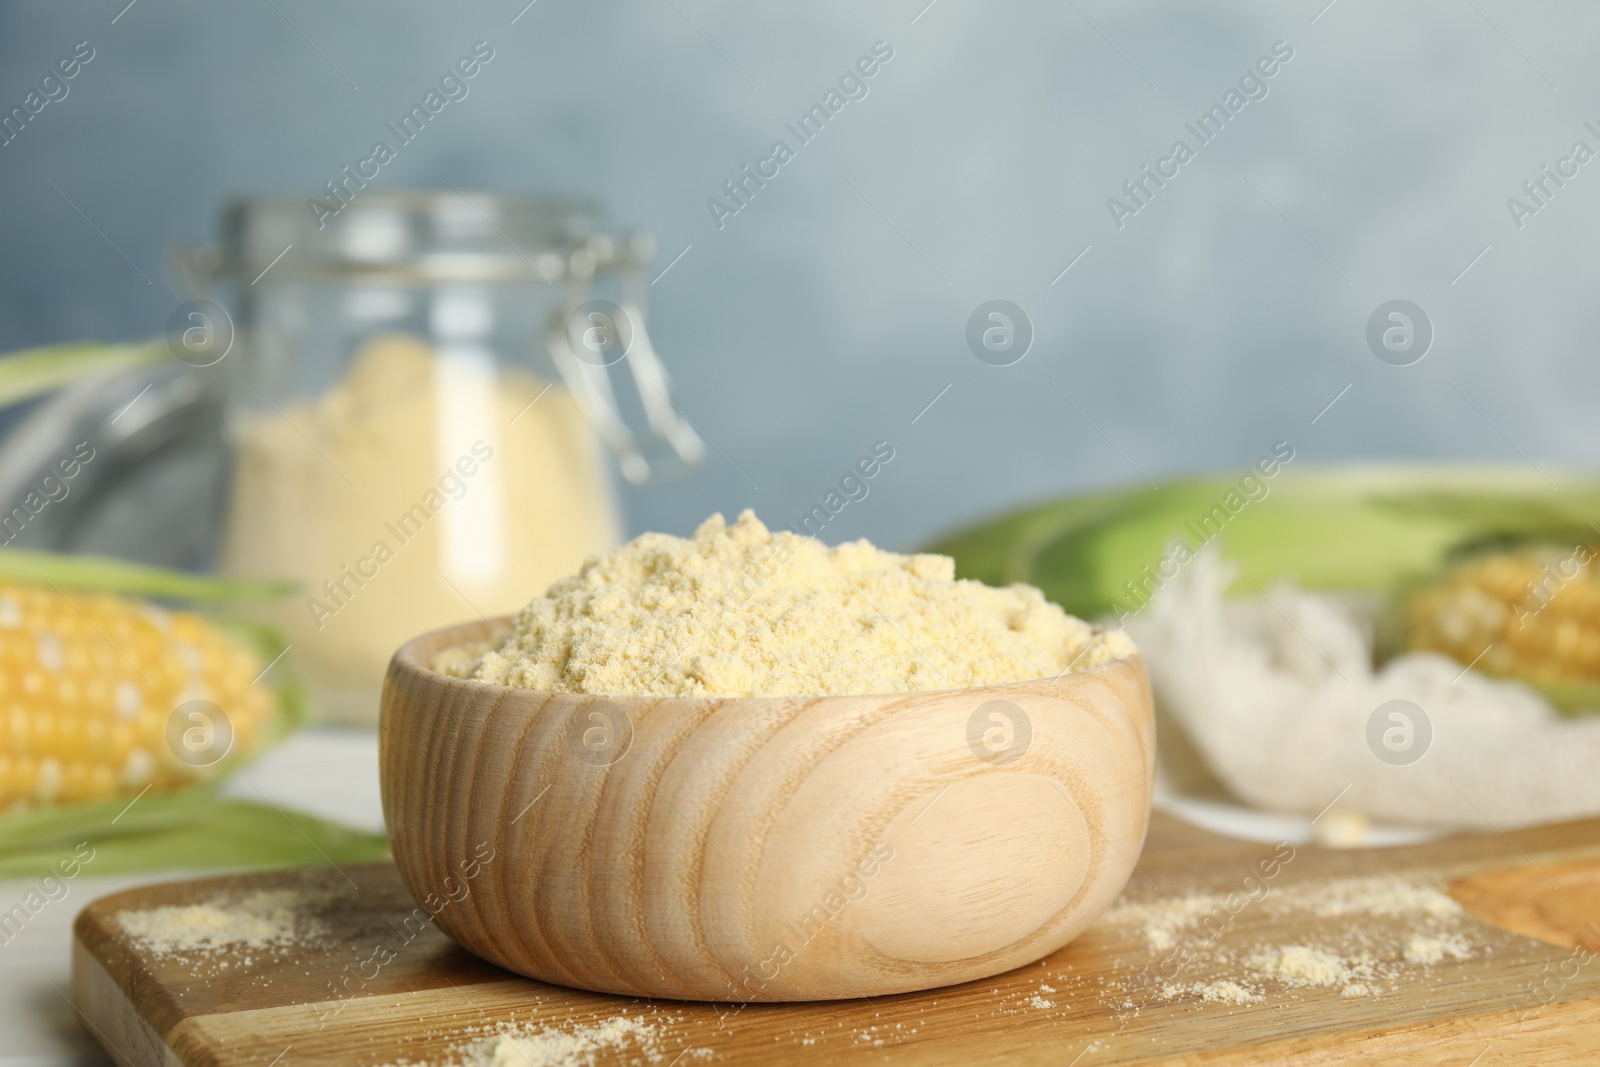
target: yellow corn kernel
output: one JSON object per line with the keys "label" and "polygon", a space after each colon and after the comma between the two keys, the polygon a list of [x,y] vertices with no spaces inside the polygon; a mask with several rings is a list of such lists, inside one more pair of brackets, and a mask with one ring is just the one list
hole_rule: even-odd
{"label": "yellow corn kernel", "polygon": [[[99,800],[145,788],[174,789],[208,776],[249,750],[263,733],[272,712],[272,694],[265,684],[252,684],[261,666],[256,655],[199,615],[168,612],[115,596],[64,593],[0,580],[0,814],[24,806]],[[210,762],[210,754],[185,750],[180,739],[194,721],[183,712],[173,727],[168,722],[189,701],[211,702],[192,706],[219,727],[218,708],[227,721],[215,734],[233,733],[227,759]]]}
{"label": "yellow corn kernel", "polygon": [[1468,560],[1410,595],[1403,609],[1406,648],[1439,652],[1484,673],[1543,684],[1600,681],[1600,556],[1588,544],[1569,548],[1538,546],[1491,553]]}

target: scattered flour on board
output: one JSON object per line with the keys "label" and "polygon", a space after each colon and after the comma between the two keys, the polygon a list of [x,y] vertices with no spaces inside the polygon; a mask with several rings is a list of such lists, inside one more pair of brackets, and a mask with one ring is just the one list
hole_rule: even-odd
{"label": "scattered flour on board", "polygon": [[[593,1067],[603,1054],[609,1054],[606,1063],[629,1052],[634,1055],[623,1062],[660,1064],[666,1061],[660,1026],[621,1014],[586,1025],[536,1028],[530,1025],[509,1028],[493,1035],[456,1046],[447,1060],[422,1063],[407,1062],[403,1067]],[[710,1049],[689,1049],[676,1054],[685,1060],[710,1055]]]}
{"label": "scattered flour on board", "polygon": [[1471,949],[1464,939],[1457,936],[1429,937],[1414,936],[1408,939],[1404,949],[1404,956],[1410,962],[1428,965],[1440,962],[1447,956],[1457,959],[1465,959],[1471,957]]}
{"label": "scattered flour on board", "polygon": [[[1318,987],[1336,989],[1345,997],[1376,997],[1399,981],[1447,958],[1471,959],[1477,951],[1465,934],[1466,914],[1456,902],[1438,888],[1398,876],[1376,876],[1268,888],[1257,880],[1258,893],[1202,893],[1121,903],[1107,915],[1107,921],[1133,928],[1153,957],[1147,969],[1122,989],[1131,994],[1139,987],[1160,1000],[1197,999],[1204,1002],[1240,1005],[1260,1003],[1273,993]],[[1255,908],[1261,917],[1293,918],[1296,929],[1306,929],[1306,941],[1298,944],[1254,944],[1248,939],[1262,929],[1249,919],[1234,927],[1235,919]],[[1137,995],[1123,1002],[1126,1008],[1138,1004]],[[1192,980],[1176,980],[1189,967]],[[1319,920],[1363,920],[1325,924]]]}
{"label": "scattered flour on board", "polygon": [[1421,915],[1443,918],[1460,917],[1463,913],[1459,903],[1435,887],[1419,885],[1396,878],[1371,877],[1336,880],[1309,887],[1296,887],[1286,891],[1284,896],[1320,917],[1335,917],[1354,914],[1382,917]]}
{"label": "scattered flour on board", "polygon": [[1350,965],[1341,957],[1322,950],[1306,946],[1289,946],[1279,949],[1269,949],[1252,956],[1247,962],[1250,967],[1258,972],[1283,978],[1292,982],[1310,985],[1324,985],[1342,984],[1351,975]]}
{"label": "scattered flour on board", "polygon": [[1234,981],[1221,980],[1208,983],[1194,983],[1185,991],[1198,996],[1205,1002],[1228,1003],[1239,1005],[1259,1002],[1264,999],[1261,995]]}
{"label": "scattered flour on board", "polygon": [[1247,961],[1247,966],[1259,973],[1281,979],[1292,986],[1339,986],[1343,996],[1370,995],[1370,989],[1366,984],[1351,979],[1376,977],[1374,962],[1364,958],[1348,959],[1328,951],[1308,946],[1297,945],[1260,951]]}
{"label": "scattered flour on board", "polygon": [[[1393,918],[1415,916],[1449,920],[1464,915],[1458,903],[1439,889],[1388,876],[1342,879],[1272,890],[1258,900],[1268,914],[1308,913],[1325,919],[1353,915]],[[1163,952],[1173,947],[1182,933],[1201,933],[1225,927],[1238,912],[1251,905],[1248,895],[1215,893],[1121,903],[1106,916],[1110,922],[1138,925],[1150,949]]]}
{"label": "scattered flour on board", "polygon": [[260,891],[188,905],[171,905],[136,911],[119,911],[114,918],[126,934],[142,949],[158,959],[185,954],[212,953],[227,949],[280,950],[298,943],[322,940],[329,934],[326,925],[308,911],[332,902],[333,894],[321,893],[309,894],[292,888]]}

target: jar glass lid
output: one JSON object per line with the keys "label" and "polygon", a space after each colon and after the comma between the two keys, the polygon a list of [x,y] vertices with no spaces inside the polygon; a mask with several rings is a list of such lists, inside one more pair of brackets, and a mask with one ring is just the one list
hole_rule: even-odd
{"label": "jar glass lid", "polygon": [[422,284],[439,281],[556,282],[571,269],[574,252],[602,262],[615,255],[615,244],[600,232],[601,214],[595,203],[581,200],[451,191],[380,192],[340,187],[338,196],[242,198],[229,203],[224,211],[220,273],[249,282],[271,263],[276,280],[317,276],[375,275]]}

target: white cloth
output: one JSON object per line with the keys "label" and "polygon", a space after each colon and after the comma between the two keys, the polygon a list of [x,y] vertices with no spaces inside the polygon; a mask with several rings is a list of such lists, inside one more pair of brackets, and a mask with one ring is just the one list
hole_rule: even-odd
{"label": "white cloth", "polygon": [[[1507,828],[1600,814],[1600,717],[1565,720],[1527,685],[1489,679],[1442,656],[1420,653],[1400,655],[1374,671],[1370,627],[1340,600],[1286,586],[1224,602],[1223,594],[1237,571],[1208,548],[1154,595],[1148,607],[1125,624],[1149,664],[1157,705],[1188,734],[1212,771],[1241,799],[1267,809],[1315,814],[1334,801],[1378,819],[1435,826]],[[1431,726],[1431,740],[1415,762],[1395,766],[1376,755],[1383,742],[1369,743],[1369,721],[1379,706],[1396,699],[1414,702]],[[1383,714],[1379,727],[1400,745],[1406,740],[1404,724]],[[1412,743],[1420,750],[1421,724],[1413,723]]]}

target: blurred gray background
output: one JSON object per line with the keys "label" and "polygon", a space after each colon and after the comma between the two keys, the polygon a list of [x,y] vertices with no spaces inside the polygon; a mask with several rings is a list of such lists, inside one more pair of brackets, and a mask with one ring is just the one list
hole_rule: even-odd
{"label": "blurred gray background", "polygon": [[[1244,465],[1284,438],[1309,462],[1368,457],[1437,457],[1549,464],[1594,462],[1596,231],[1600,162],[1588,163],[1518,228],[1506,203],[1581,140],[1600,151],[1600,74],[1593,62],[1600,10],[1576,3],[1205,3],[904,0],[762,8],[718,0],[503,0],[442,4],[265,0],[219,5],[190,0],[15,1],[0,7],[0,112],[16,107],[53,62],[87,39],[96,57],[0,156],[0,350],[75,338],[134,339],[157,335],[177,300],[163,266],[169,246],[211,238],[221,198],[243,192],[310,193],[355,159],[477,39],[492,44],[496,58],[375,184],[591,194],[660,240],[656,269],[689,250],[651,289],[654,332],[689,416],[715,446],[704,469],[685,483],[624,493],[629,528],[686,532],[708,512],[753,506],[774,526],[796,520],[877,439],[892,441],[897,458],[828,528],[828,540],[864,535],[902,548],[998,509],[1068,490]],[[869,88],[719,231],[705,202],[775,140],[880,39],[895,51]],[[1106,202],[1172,146],[1278,40],[1294,54],[1256,99],[1119,230]],[[1425,360],[1402,368],[1380,362],[1364,340],[1370,314],[1396,297],[1419,303],[1437,331]],[[981,363],[964,339],[969,314],[994,297],[1021,305],[1036,331],[1030,353],[1011,367]]]}

